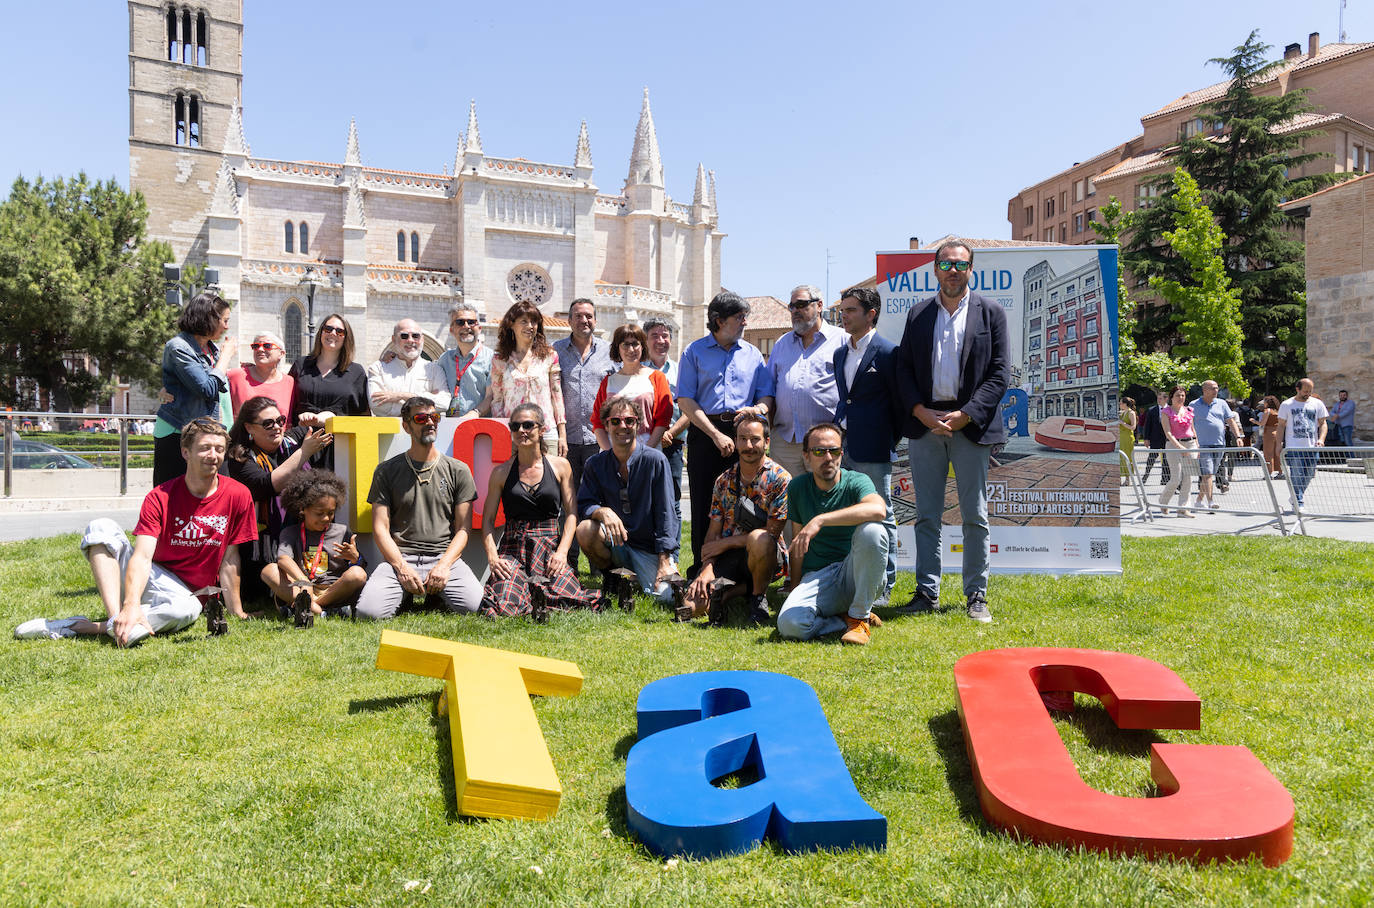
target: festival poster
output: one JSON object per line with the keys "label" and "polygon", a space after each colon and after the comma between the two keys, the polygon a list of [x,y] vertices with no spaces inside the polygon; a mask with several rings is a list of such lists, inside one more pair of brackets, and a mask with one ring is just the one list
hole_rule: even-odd
{"label": "festival poster", "polygon": [[[1003,306],[1007,316],[1010,353],[1010,381],[1002,406],[1009,442],[994,448],[987,486],[991,544],[990,570],[1003,573],[1119,573],[1121,569],[1118,432],[1117,309],[1117,250],[1115,246],[1037,246],[975,249],[970,289]],[[899,344],[909,311],[938,293],[932,249],[877,253],[877,288],[884,306],[877,330]],[[904,444],[893,467],[893,507],[899,527],[898,567],[909,570],[915,567],[914,523],[917,511]],[[962,555],[962,521],[952,472],[947,481],[941,540],[943,572],[959,572]]]}

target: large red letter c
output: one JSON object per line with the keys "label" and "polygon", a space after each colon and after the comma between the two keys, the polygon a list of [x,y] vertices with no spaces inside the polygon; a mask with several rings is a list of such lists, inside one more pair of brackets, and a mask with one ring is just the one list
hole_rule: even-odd
{"label": "large red letter c", "polygon": [[982,810],[988,822],[1037,841],[1151,856],[1170,855],[1199,860],[1259,857],[1269,867],[1285,862],[1292,852],[1294,805],[1288,792],[1245,746],[1154,744],[1151,748],[1151,775],[1164,796],[1153,798],[1118,797],[1089,788],[1081,778],[1040,698],[1040,691],[1078,691],[1097,697],[1120,728],[1200,728],[1200,700],[1172,670],[1151,660],[1119,653],[1080,649],[1024,648],[979,652],[961,658],[954,668],[960,718]]}

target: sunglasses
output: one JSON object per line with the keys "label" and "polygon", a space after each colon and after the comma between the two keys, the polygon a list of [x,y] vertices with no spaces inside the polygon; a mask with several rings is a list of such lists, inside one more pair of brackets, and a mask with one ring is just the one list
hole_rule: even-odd
{"label": "sunglasses", "polygon": [[422,340],[424,335],[420,332],[401,332],[397,335],[400,340]]}
{"label": "sunglasses", "polygon": [[346,334],[346,328],[338,326],[326,325],[320,329],[320,334],[330,334],[342,336]]}
{"label": "sunglasses", "polygon": [[839,457],[842,453],[842,447],[814,447],[806,450],[815,458],[822,459],[829,457]]}
{"label": "sunglasses", "polygon": [[440,422],[441,418],[440,414],[436,412],[430,412],[426,413],[414,414],[409,417],[412,422],[418,425],[436,425]]}
{"label": "sunglasses", "polygon": [[268,342],[255,342],[250,344],[250,348],[255,351],[263,350],[270,351],[279,348],[275,344]]}
{"label": "sunglasses", "polygon": [[638,423],[639,419],[633,415],[628,417],[609,417],[606,421],[609,426],[614,427],[635,427]]}
{"label": "sunglasses", "polygon": [[479,324],[478,319],[472,318],[464,319],[466,318],[456,318],[452,320],[451,324],[455,326],[465,327],[466,326],[475,326]]}
{"label": "sunglasses", "polygon": [[935,267],[942,272],[947,272],[952,269],[961,273],[971,270],[971,262],[967,261],[954,261],[942,260],[935,263]]}
{"label": "sunglasses", "polygon": [[820,301],[813,299],[804,299],[802,300],[797,300],[789,303],[787,307],[793,311],[803,309]]}
{"label": "sunglasses", "polygon": [[523,421],[510,421],[509,426],[512,431],[531,431],[536,429],[542,427],[542,423],[532,420],[525,420]]}
{"label": "sunglasses", "polygon": [[264,419],[254,424],[264,429],[270,430],[274,428],[286,426],[287,419],[284,415],[273,419]]}

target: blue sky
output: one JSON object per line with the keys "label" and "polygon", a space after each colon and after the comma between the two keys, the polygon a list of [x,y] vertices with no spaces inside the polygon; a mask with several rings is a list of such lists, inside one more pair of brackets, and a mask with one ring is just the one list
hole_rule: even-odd
{"label": "blue sky", "polygon": [[[784,296],[798,282],[825,286],[828,249],[830,295],[873,273],[874,252],[949,233],[1007,238],[1006,200],[1024,187],[1138,133],[1140,115],[1221,77],[1208,58],[1227,55],[1254,27],[1275,50],[1319,30],[1324,44],[1336,40],[1340,0],[1111,3],[749,3],[582,3],[454,4],[437,0],[244,2],[245,129],[256,156],[342,161],[350,116],[357,119],[365,165],[436,172],[451,164],[470,98],[476,100],[486,154],[571,164],[580,120],[587,119],[598,187],[613,194],[623,186],[643,86],[649,86],[669,194],[690,203],[697,161],[716,171],[724,244],[722,282],[739,293]],[[9,4],[1,37],[0,180],[76,173],[128,181],[128,15],[123,2],[87,0],[65,5]],[[1374,0],[1349,0],[1344,23],[1350,41],[1374,40]]]}

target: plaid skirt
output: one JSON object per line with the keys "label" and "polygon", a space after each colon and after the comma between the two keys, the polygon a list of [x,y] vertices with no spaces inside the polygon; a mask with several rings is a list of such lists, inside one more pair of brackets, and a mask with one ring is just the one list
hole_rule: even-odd
{"label": "plaid skirt", "polygon": [[498,555],[517,563],[518,567],[510,579],[502,579],[491,573],[485,586],[481,607],[482,614],[488,617],[512,617],[530,614],[532,608],[529,587],[531,579],[546,586],[549,607],[565,610],[576,608],[596,608],[600,595],[599,591],[583,588],[571,568],[565,568],[554,576],[549,575],[548,560],[556,550],[562,521],[556,517],[541,521],[507,521],[498,548]]}

